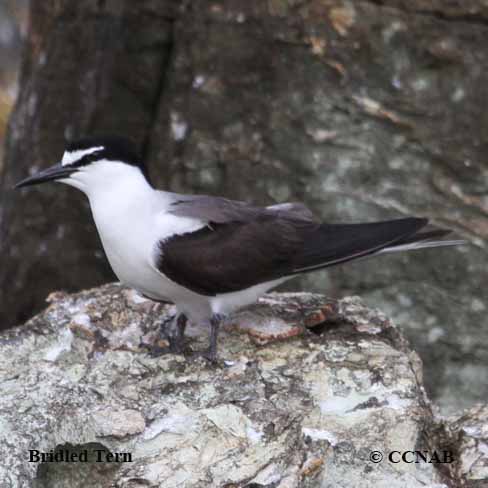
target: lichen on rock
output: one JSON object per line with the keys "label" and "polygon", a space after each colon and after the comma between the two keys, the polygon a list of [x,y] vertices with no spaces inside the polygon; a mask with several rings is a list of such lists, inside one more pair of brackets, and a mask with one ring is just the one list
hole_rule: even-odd
{"label": "lichen on rock", "polygon": [[[394,464],[386,460],[387,452],[437,448],[426,437],[435,420],[422,385],[421,361],[385,314],[366,308],[358,297],[335,301],[310,293],[268,294],[256,304],[228,319],[219,338],[219,362],[214,364],[170,354],[153,358],[142,344],[157,340],[158,321],[175,313],[171,304],[156,304],[119,285],[113,284],[75,294],[53,293],[48,308],[22,326],[3,332],[0,338],[0,478],[4,487],[145,487],[265,487],[269,488],[356,487],[430,487],[453,486],[450,474],[429,463]],[[88,463],[28,463],[29,450],[90,454]],[[207,331],[191,325],[188,336],[190,348],[202,349],[207,341]],[[373,450],[385,454],[382,464],[370,461]],[[97,463],[96,457],[111,455],[110,462]],[[465,430],[466,434],[478,439],[481,433]]]}

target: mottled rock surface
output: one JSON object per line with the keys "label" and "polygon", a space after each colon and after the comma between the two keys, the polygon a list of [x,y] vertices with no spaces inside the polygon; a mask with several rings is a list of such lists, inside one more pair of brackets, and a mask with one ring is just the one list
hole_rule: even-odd
{"label": "mottled rock surface", "polygon": [[432,438],[438,443],[445,446],[450,446],[454,453],[455,462],[443,467],[449,471],[452,478],[459,480],[459,486],[469,488],[488,488],[488,406],[480,404],[459,414],[440,421],[431,431]]}
{"label": "mottled rock surface", "polygon": [[[227,320],[220,337],[218,365],[174,355],[152,357],[141,344],[155,343],[159,322],[174,312],[172,305],[155,304],[116,284],[72,295],[51,294],[49,307],[23,326],[4,331],[0,336],[0,475],[2,488],[120,487],[323,488],[460,487],[464,477],[487,477],[479,456],[484,451],[486,410],[470,423],[465,419],[452,426],[452,433],[464,426],[462,469],[429,463],[390,463],[385,459],[389,451],[452,449],[452,436],[446,433],[450,424],[438,424],[423,389],[421,361],[385,314],[367,309],[357,297],[336,301],[314,294],[271,294]],[[89,463],[27,463],[29,449],[92,453]],[[187,346],[201,350],[207,343],[206,331],[191,326]],[[118,462],[95,463],[97,450],[119,454]],[[370,459],[372,450],[384,453],[385,461],[375,464]]]}
{"label": "mottled rock surface", "polygon": [[457,418],[449,427],[451,434],[455,433],[461,441],[458,445],[460,454],[459,473],[460,477],[466,480],[468,486],[477,487],[484,487],[488,486],[488,407],[485,405],[470,409]]}

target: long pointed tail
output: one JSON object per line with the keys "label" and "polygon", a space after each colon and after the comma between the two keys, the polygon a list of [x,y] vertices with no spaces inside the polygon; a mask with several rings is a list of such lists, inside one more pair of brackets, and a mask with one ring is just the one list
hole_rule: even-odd
{"label": "long pointed tail", "polygon": [[392,245],[384,248],[376,252],[375,255],[387,253],[409,251],[416,250],[439,247],[457,246],[460,245],[467,244],[467,241],[461,239],[441,240],[441,238],[445,237],[452,232],[449,230],[433,228],[428,229],[424,229],[405,239],[396,242]]}
{"label": "long pointed tail", "polygon": [[324,224],[312,232],[307,240],[307,243],[297,261],[294,273],[300,273],[312,271],[350,261],[386,253],[415,250],[436,247],[460,245],[467,243],[462,240],[441,240],[450,233],[450,231],[428,226],[428,219],[411,218],[365,224]]}

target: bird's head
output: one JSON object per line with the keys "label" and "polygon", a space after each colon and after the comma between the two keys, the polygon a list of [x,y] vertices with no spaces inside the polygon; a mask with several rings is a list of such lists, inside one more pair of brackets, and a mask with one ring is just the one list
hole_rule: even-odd
{"label": "bird's head", "polygon": [[106,189],[120,182],[135,182],[143,179],[148,181],[145,165],[139,156],[134,144],[126,138],[112,136],[84,138],[68,143],[60,162],[42,171],[19,182],[15,187],[18,188],[53,181],[61,182],[76,187],[88,195],[97,189]]}

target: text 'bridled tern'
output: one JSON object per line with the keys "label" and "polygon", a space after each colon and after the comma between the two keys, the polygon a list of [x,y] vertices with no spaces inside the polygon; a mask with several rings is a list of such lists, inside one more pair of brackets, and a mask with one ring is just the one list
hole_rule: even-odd
{"label": "text 'bridled tern'", "polygon": [[459,244],[464,241],[440,240],[450,231],[428,227],[428,219],[412,217],[380,222],[355,224],[331,224],[318,222],[307,207],[300,203],[288,203],[262,207],[212,196],[178,194],[154,189],[149,182],[145,166],[130,141],[117,137],[95,137],[79,140],[68,145],[60,163],[22,181],[16,185],[20,187],[52,181],[58,181],[78,188],[87,195],[98,232],[111,267],[122,283],[134,288],[150,299],[173,302],[178,310],[173,331],[168,337],[171,352],[184,352],[184,330],[188,319],[195,323],[209,323],[211,332],[207,358],[214,360],[216,356],[218,329],[223,317],[237,309],[254,302],[265,292],[295,276],[360,258],[392,252]]}

